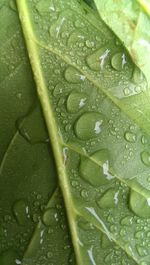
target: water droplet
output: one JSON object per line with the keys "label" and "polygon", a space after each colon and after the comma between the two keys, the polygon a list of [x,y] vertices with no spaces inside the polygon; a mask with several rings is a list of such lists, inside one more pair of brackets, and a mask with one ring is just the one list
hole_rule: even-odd
{"label": "water droplet", "polygon": [[56,209],[52,208],[48,208],[44,213],[42,219],[44,224],[47,226],[54,225],[52,224],[56,225],[56,223],[58,220],[58,215]]}
{"label": "water droplet", "polygon": [[146,137],[143,135],[141,138],[141,143],[144,145],[146,145],[148,141]]}
{"label": "water droplet", "polygon": [[71,182],[72,187],[77,187],[78,185],[78,181],[74,180]]}
{"label": "water droplet", "polygon": [[72,113],[76,113],[77,112],[82,108],[84,107],[87,102],[87,96],[83,93],[78,93],[72,92],[69,96],[67,100],[67,110]]}
{"label": "water droplet", "polygon": [[113,208],[117,206],[119,199],[118,200],[119,192],[115,189],[111,188],[107,190],[97,201],[98,206],[103,209],[106,208]]}
{"label": "water droplet", "polygon": [[133,79],[134,83],[138,84],[142,82],[144,80],[144,76],[142,72],[142,70],[141,72],[139,68],[135,66],[135,68],[133,74]]}
{"label": "water droplet", "polygon": [[86,77],[83,75],[77,70],[73,67],[71,66],[70,66],[66,69],[65,73],[65,77],[66,81],[70,82],[71,83],[79,83],[84,81]]}
{"label": "water droplet", "polygon": [[144,164],[145,165],[149,167],[150,167],[150,153],[146,151],[142,151],[144,152],[141,152],[141,159]]}
{"label": "water droplet", "polygon": [[127,133],[126,131],[124,136],[126,140],[127,141],[133,143],[136,141],[136,135],[133,133],[129,131],[127,131]]}
{"label": "water droplet", "polygon": [[141,238],[142,239],[144,235],[143,231],[137,231],[135,234],[135,238],[140,239]]}
{"label": "water droplet", "polygon": [[137,248],[138,253],[141,257],[146,256],[148,254],[147,250],[143,247],[139,245],[136,245],[136,250]]}
{"label": "water droplet", "polygon": [[55,38],[59,38],[63,31],[64,25],[66,21],[66,17],[62,14],[61,14],[56,22],[51,25],[53,26],[51,26],[49,31],[51,36]]}
{"label": "water droplet", "polygon": [[62,93],[64,93],[64,85],[62,83],[58,83],[55,87],[53,91],[53,96],[56,97],[61,96]]}
{"label": "water droplet", "polygon": [[53,254],[52,252],[48,252],[47,254],[47,258],[52,258]]}
{"label": "water droplet", "polygon": [[78,43],[78,46],[81,47],[79,48],[84,47],[84,41],[85,37],[84,37],[82,32],[78,31],[73,31],[75,32],[71,33],[68,39],[68,45],[72,47],[73,45]]}
{"label": "water droplet", "polygon": [[49,13],[51,11],[55,11],[55,9],[53,5],[49,2],[45,1],[39,1],[36,5],[36,9],[40,15],[44,16],[46,14],[44,13]]}
{"label": "water droplet", "polygon": [[1,254],[0,255],[0,264],[3,265],[14,265],[18,264],[16,262],[17,258],[19,261],[18,256],[18,254],[13,250],[8,250],[6,251]]}
{"label": "water droplet", "polygon": [[124,66],[127,62],[126,63],[126,58],[124,53],[118,52],[120,53],[116,53],[115,56],[114,54],[111,60],[111,64],[114,69],[118,71],[121,71],[124,67]]}
{"label": "water droplet", "polygon": [[[93,154],[90,158],[91,159],[82,157],[81,159],[80,168],[80,173],[83,179],[89,183],[94,186],[98,186],[106,184],[108,184],[109,179],[107,177],[104,173],[103,166],[102,166],[105,162],[109,160],[109,154],[107,150],[106,149],[102,149]],[[110,168],[111,170],[111,167]]]}
{"label": "water droplet", "polygon": [[133,221],[133,217],[129,216],[127,216],[123,218],[122,217],[121,224],[122,225],[130,226],[131,225]]}
{"label": "water droplet", "polygon": [[82,140],[87,140],[99,136],[102,130],[103,125],[104,121],[104,117],[99,113],[95,112],[88,112],[86,113],[85,113],[81,116],[80,117],[77,121],[75,125],[75,130],[76,136]]}
{"label": "water droplet", "polygon": [[86,198],[84,199],[88,198],[88,191],[86,189],[82,189],[80,195],[81,193],[81,197]]}
{"label": "water droplet", "polygon": [[[142,195],[142,190],[138,192],[137,192],[133,190],[132,189],[130,193],[130,197],[129,204],[130,202],[130,207],[134,213],[140,217],[144,217],[146,218],[150,217],[150,198],[145,195],[147,194],[143,194]],[[144,190],[143,192],[144,193]]]}
{"label": "water droplet", "polygon": [[93,48],[95,44],[94,41],[86,40],[86,42],[85,42],[87,47],[89,48]]}
{"label": "water droplet", "polygon": [[27,222],[29,214],[29,208],[27,204],[24,200],[18,200],[20,201],[16,201],[13,206],[13,212],[16,218],[16,219],[20,225],[25,225]]}
{"label": "water droplet", "polygon": [[87,57],[86,60],[88,65],[92,70],[99,71],[104,68],[104,67],[108,62],[109,58],[110,50],[108,47],[104,47],[100,49]]}
{"label": "water droplet", "polygon": [[120,232],[120,236],[125,236],[127,233],[128,232],[124,229],[121,229]]}

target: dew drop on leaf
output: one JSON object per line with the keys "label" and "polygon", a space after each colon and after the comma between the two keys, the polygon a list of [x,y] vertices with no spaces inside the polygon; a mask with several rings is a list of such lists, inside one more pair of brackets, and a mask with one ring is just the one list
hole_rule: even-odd
{"label": "dew drop on leaf", "polygon": [[118,52],[120,53],[116,53],[115,56],[114,54],[111,60],[111,64],[114,69],[118,71],[122,71],[120,70],[124,69],[125,64],[127,63],[126,61],[126,57],[124,53]]}
{"label": "dew drop on leaf", "polygon": [[76,113],[77,112],[85,106],[87,102],[87,98],[86,94],[82,93],[73,92],[68,96],[67,103],[67,108],[68,112],[72,113]]}
{"label": "dew drop on leaf", "polygon": [[141,195],[143,194],[142,193],[134,191],[135,190],[131,190],[130,193],[130,197],[129,202],[131,210],[138,216],[140,217],[144,217],[146,218],[150,217],[150,197],[147,197],[146,194]]}
{"label": "dew drop on leaf", "polygon": [[44,0],[40,1],[36,4],[36,9],[40,15],[45,16],[45,13],[47,13],[53,10],[54,12],[54,8],[52,4],[51,6],[51,3],[47,1],[42,1]]}
{"label": "dew drop on leaf", "polygon": [[90,68],[91,69],[96,71],[100,71],[101,70],[105,67],[108,62],[109,58],[110,50],[108,47],[102,47],[102,48],[98,50],[92,54],[87,56],[86,60],[88,65]]}
{"label": "dew drop on leaf", "polygon": [[92,185],[94,186],[98,186],[106,184],[110,181],[109,178],[109,176],[111,176],[109,172],[109,168],[108,167],[108,172],[105,171],[103,166],[109,159],[109,154],[107,150],[105,149],[101,149],[103,150],[100,150],[95,153],[90,157],[92,159],[86,158],[81,157],[80,169],[79,167],[81,177],[86,181]]}
{"label": "dew drop on leaf", "polygon": [[136,135],[133,133],[129,131],[126,131],[124,135],[126,141],[133,143],[136,141]]}
{"label": "dew drop on leaf", "polygon": [[145,165],[149,167],[150,167],[150,153],[146,151],[142,151],[144,152],[141,152],[141,159],[144,164]]}
{"label": "dew drop on leaf", "polygon": [[58,215],[57,211],[53,208],[50,208],[48,209],[44,212],[42,220],[45,225],[47,226],[54,225],[52,224],[56,225],[56,223],[58,220]]}
{"label": "dew drop on leaf", "polygon": [[88,112],[86,113],[85,113],[81,116],[80,117],[77,121],[75,125],[75,133],[78,138],[82,140],[88,140],[95,137],[99,136],[103,128],[104,119],[103,115],[100,114],[95,112]]}
{"label": "dew drop on leaf", "polygon": [[93,48],[95,44],[94,41],[86,40],[86,42],[85,42],[87,47],[89,48]]}
{"label": "dew drop on leaf", "polygon": [[135,234],[135,238],[140,239],[141,238],[142,239],[144,235],[143,231],[137,231]]}
{"label": "dew drop on leaf", "polygon": [[143,247],[139,245],[136,245],[136,247],[138,254],[142,257],[146,256],[148,253],[146,249],[146,248]]}
{"label": "dew drop on leaf", "polygon": [[13,206],[13,212],[16,218],[17,222],[21,225],[25,225],[27,221],[27,220],[29,217],[29,208],[27,204],[24,200],[19,200],[15,202]]}
{"label": "dew drop on leaf", "polygon": [[66,24],[66,17],[61,14],[56,22],[51,25],[49,32],[51,36],[57,39],[58,38],[59,38],[63,31],[62,32],[65,22]]}
{"label": "dew drop on leaf", "polygon": [[133,217],[129,216],[127,216],[121,219],[121,225],[130,226],[133,222]]}
{"label": "dew drop on leaf", "polygon": [[69,66],[66,70],[64,75],[67,82],[68,81],[70,83],[79,83],[84,81],[85,80],[85,76],[83,75],[73,67]]}
{"label": "dew drop on leaf", "polygon": [[107,208],[110,209],[108,208],[112,208],[116,207],[119,201],[118,195],[119,197],[119,192],[115,189],[111,188],[107,190],[97,201],[98,206],[103,209]]}

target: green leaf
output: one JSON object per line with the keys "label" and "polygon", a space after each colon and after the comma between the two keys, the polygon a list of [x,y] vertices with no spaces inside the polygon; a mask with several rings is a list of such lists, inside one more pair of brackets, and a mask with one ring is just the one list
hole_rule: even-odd
{"label": "green leaf", "polygon": [[65,210],[62,197],[60,194],[60,190],[57,188],[53,195],[50,199],[43,214],[42,218],[39,222],[32,237],[31,241],[25,253],[22,263],[23,265],[38,264],[60,264],[60,260],[62,264],[75,265],[75,259],[69,233],[67,221],[65,214]]}
{"label": "green leaf", "polygon": [[105,1],[94,0],[101,17],[113,31],[120,39],[128,50],[133,60],[138,67],[142,70],[146,77],[149,87],[150,85],[150,70],[149,72],[150,66],[150,35],[149,31],[150,25],[150,5],[149,1],[141,0],[132,1],[128,0],[119,1],[107,0],[109,1],[103,0]]}
{"label": "green leaf", "polygon": [[37,99],[36,92],[30,65],[26,51],[19,21],[18,16],[14,8],[13,1],[7,1],[5,0],[1,6],[0,13],[0,24],[2,25],[0,29],[0,121],[0,265],[16,265],[16,259],[19,263],[29,242],[35,227],[42,215],[44,205],[47,204],[49,198],[57,186],[57,176],[52,152],[49,144],[47,131],[39,103]]}
{"label": "green leaf", "polygon": [[[54,1],[48,0],[34,1],[17,1],[21,21],[38,92],[54,152],[59,177],[59,181],[66,207],[71,234],[78,264],[100,264],[105,263],[112,264],[112,254],[105,259],[106,254],[95,239],[88,242],[87,235],[93,235],[89,228],[84,234],[84,225],[80,227],[80,222],[84,219],[87,224],[92,223],[93,227],[112,241],[113,246],[119,249],[119,256],[121,260],[117,264],[148,264],[150,256],[148,231],[150,223],[150,214],[148,210],[150,194],[149,171],[149,145],[150,141],[149,132],[149,91],[146,86],[146,82],[139,69],[134,65],[125,49],[102,21],[97,20],[89,9],[76,1]],[[142,209],[143,204],[148,206]]]}

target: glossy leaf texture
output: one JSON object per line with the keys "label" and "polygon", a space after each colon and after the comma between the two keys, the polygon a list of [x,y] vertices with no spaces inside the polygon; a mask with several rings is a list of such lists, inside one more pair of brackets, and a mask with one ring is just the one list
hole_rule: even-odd
{"label": "glossy leaf texture", "polygon": [[[55,1],[48,0],[32,1],[18,0],[17,3],[31,64],[36,82],[37,88],[54,152],[57,167],[59,175],[59,181],[65,203],[74,247],[78,264],[138,264],[149,264],[150,253],[149,246],[150,242],[149,235],[150,219],[149,200],[150,196],[149,155],[149,145],[150,141],[149,130],[149,92],[146,81],[142,73],[133,63],[128,53],[116,37],[106,26],[103,21],[96,18],[94,13],[85,5],[73,0],[69,1]],[[101,238],[100,234],[112,245],[108,251],[98,243],[96,235]]]}
{"label": "glossy leaf texture", "polygon": [[[57,175],[55,165],[41,108],[37,98],[35,86],[30,65],[26,51],[16,7],[15,2],[5,0],[0,3],[0,99],[0,265],[10,265],[23,264],[27,251],[30,240],[38,247],[38,252],[43,251],[44,255],[44,264],[49,264],[50,254],[48,245],[44,251],[41,244],[42,242],[43,232],[35,239],[33,232],[38,224],[50,216],[53,218],[53,228],[56,230],[54,226],[54,209],[48,208],[50,210],[45,212],[49,204],[57,187]],[[64,264],[66,264],[71,251],[71,243],[69,233],[65,232],[66,242],[62,237],[64,234],[64,226],[68,224],[62,225],[62,220],[58,221],[56,217],[57,223],[57,231],[59,228],[59,233],[57,233],[57,242],[52,235],[52,230],[44,231],[44,238],[51,243],[51,248],[58,252],[58,244],[61,244],[62,248],[66,247],[66,250],[59,252],[59,258],[64,260]],[[34,263],[34,252],[33,255],[32,265],[39,262]],[[53,205],[57,201],[53,199]],[[57,263],[55,254],[55,264],[59,264]],[[46,250],[48,255],[45,255]],[[59,210],[59,203],[57,207]]]}
{"label": "glossy leaf texture", "polygon": [[149,72],[150,66],[150,34],[149,30],[150,26],[150,4],[149,0],[136,0],[132,1],[128,0],[119,1],[107,0],[104,1],[94,0],[101,17],[120,39],[128,50],[133,60],[138,67],[142,70],[145,75],[148,82],[150,88],[150,70]]}

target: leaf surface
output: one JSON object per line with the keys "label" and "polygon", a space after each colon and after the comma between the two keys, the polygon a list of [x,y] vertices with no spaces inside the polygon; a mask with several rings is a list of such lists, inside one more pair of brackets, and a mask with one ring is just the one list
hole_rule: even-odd
{"label": "leaf surface", "polygon": [[149,71],[150,67],[150,35],[149,31],[150,25],[150,2],[145,0],[127,1],[126,0],[120,1],[112,1],[114,0],[104,1],[94,0],[101,17],[120,39],[128,50],[133,60],[138,67],[142,70],[146,77],[150,88],[150,75]]}
{"label": "leaf surface", "polygon": [[[143,244],[149,244],[148,234],[150,221],[149,200],[150,195],[149,188],[149,155],[148,148],[150,140],[148,130],[149,125],[147,121],[149,110],[149,91],[146,87],[146,82],[138,68],[134,65],[125,49],[102,21],[97,21],[87,7],[75,1],[25,1],[17,2],[28,51],[49,133],[55,156],[60,183],[66,208],[74,247],[78,264],[101,264],[105,260],[99,255],[100,247],[94,244],[94,240],[88,245],[82,233],[84,229],[78,227],[82,219],[90,223],[118,247],[120,251],[118,256],[122,259],[118,264],[140,264],[149,262],[150,249]],[[106,261],[109,265],[113,260],[110,254]],[[144,240],[145,243],[141,243],[141,236]],[[144,227],[145,233],[140,234]],[[140,106],[144,101],[144,107]]]}
{"label": "leaf surface", "polygon": [[53,193],[57,185],[57,176],[52,152],[49,144],[47,131],[40,106],[37,98],[34,80],[33,79],[30,65],[26,51],[16,8],[14,1],[6,1],[1,2],[0,17],[0,22],[1,26],[0,31],[0,265],[15,265],[20,263],[31,237],[35,227],[42,215],[44,205],[47,204],[49,198]]}

